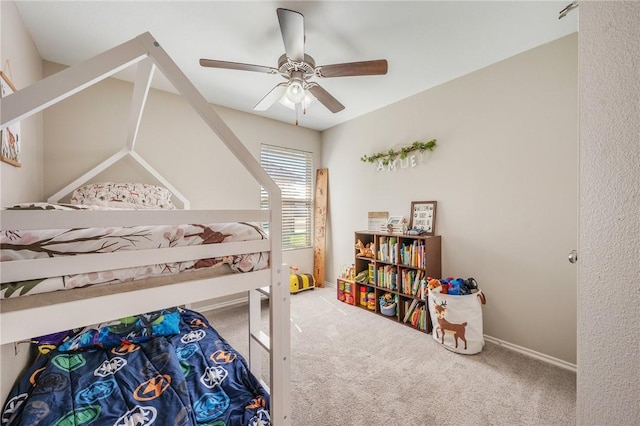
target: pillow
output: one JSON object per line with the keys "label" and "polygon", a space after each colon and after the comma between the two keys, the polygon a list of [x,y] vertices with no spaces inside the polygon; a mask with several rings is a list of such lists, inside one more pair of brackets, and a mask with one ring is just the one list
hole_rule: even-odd
{"label": "pillow", "polygon": [[60,352],[75,351],[97,347],[104,348],[117,346],[124,342],[137,343],[146,341],[159,336],[168,336],[179,334],[179,327],[180,313],[177,307],[129,317],[85,328],[82,332],[61,344],[58,348]]}
{"label": "pillow", "polygon": [[74,210],[93,210],[88,206],[65,204],[56,203],[40,202],[32,202],[30,203],[22,203],[14,205],[10,207],[4,208],[7,210],[61,210],[65,211]]}
{"label": "pillow", "polygon": [[171,192],[165,188],[159,186],[141,183],[124,183],[102,182],[87,185],[77,188],[73,193],[70,202],[76,205],[87,205],[114,208],[145,209],[176,209],[171,200]]}

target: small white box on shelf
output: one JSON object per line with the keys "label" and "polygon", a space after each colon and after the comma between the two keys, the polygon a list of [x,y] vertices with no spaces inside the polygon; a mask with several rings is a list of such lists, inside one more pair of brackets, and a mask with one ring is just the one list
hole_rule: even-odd
{"label": "small white box on shelf", "polygon": [[389,215],[388,212],[368,212],[368,230],[378,232],[387,232],[387,224]]}
{"label": "small white box on shelf", "polygon": [[403,232],[403,227],[405,223],[405,220],[403,216],[391,216],[388,220],[386,226],[386,231],[392,233],[402,234]]}

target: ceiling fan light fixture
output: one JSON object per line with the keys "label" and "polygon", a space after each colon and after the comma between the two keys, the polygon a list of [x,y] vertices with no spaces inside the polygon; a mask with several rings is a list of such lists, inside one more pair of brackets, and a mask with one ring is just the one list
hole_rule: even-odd
{"label": "ceiling fan light fixture", "polygon": [[346,108],[326,90],[314,81],[309,80],[313,78],[339,77],[373,75],[383,75],[387,73],[388,65],[385,59],[333,64],[316,67],[315,60],[309,55],[305,53],[305,45],[304,16],[299,12],[278,7],[277,14],[285,49],[285,53],[280,56],[277,68],[265,66],[207,59],[200,59],[200,65],[206,67],[233,69],[274,74],[278,74],[288,80],[277,85],[254,106],[254,111],[265,111],[273,105],[278,102],[290,109],[296,109],[296,118],[300,110],[304,114],[310,103],[316,100],[332,113],[338,113]]}
{"label": "ceiling fan light fixture", "polygon": [[[316,98],[307,90],[304,91],[304,97],[300,103],[305,110]],[[279,101],[280,104],[290,109],[295,110],[296,103],[292,102],[289,98],[286,93]]]}
{"label": "ceiling fan light fixture", "polygon": [[302,81],[296,79],[292,79],[287,88],[285,95],[290,102],[294,104],[299,103],[303,101],[305,97],[305,90]]}

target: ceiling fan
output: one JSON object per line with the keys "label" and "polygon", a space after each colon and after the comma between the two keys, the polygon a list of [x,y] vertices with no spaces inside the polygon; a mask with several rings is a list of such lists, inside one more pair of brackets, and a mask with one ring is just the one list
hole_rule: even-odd
{"label": "ceiling fan", "polygon": [[200,66],[207,67],[231,69],[282,75],[287,81],[277,85],[255,105],[254,110],[259,111],[265,111],[278,101],[289,108],[296,108],[296,126],[298,122],[297,117],[299,111],[306,112],[306,108],[315,98],[334,114],[346,108],[340,102],[315,81],[309,81],[313,77],[325,78],[336,77],[372,75],[383,75],[387,73],[388,66],[386,59],[316,66],[314,59],[305,53],[304,17],[301,13],[283,8],[277,8],[277,14],[286,53],[279,58],[277,68],[272,67],[208,59],[200,59]]}

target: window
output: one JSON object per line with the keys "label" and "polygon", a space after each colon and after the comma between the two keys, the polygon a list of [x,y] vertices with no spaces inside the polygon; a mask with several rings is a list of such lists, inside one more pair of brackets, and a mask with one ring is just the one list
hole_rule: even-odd
{"label": "window", "polygon": [[[312,156],[310,152],[262,144],[261,149],[261,165],[282,191],[282,244],[284,250],[311,247],[312,227]],[[268,195],[264,188],[261,191],[261,208],[268,209]]]}

